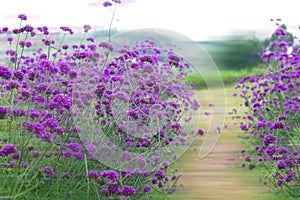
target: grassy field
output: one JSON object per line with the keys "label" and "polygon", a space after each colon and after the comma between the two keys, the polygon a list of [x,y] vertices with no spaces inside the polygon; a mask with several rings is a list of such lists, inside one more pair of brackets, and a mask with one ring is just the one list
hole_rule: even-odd
{"label": "grassy field", "polygon": [[[261,66],[257,66],[259,67],[247,68],[246,68],[238,70],[220,70],[220,73],[222,78],[225,85],[231,85],[235,84],[238,79],[246,75],[256,74],[258,70],[259,71],[267,70]],[[206,86],[204,77],[199,74],[189,74],[186,79],[196,85],[194,86],[197,88],[205,88]],[[214,81],[215,79],[216,74],[214,73],[212,74],[205,74],[205,78],[209,81]]]}

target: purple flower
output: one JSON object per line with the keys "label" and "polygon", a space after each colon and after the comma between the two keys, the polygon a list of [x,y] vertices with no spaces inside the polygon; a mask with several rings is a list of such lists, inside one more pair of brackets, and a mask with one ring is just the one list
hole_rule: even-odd
{"label": "purple flower", "polygon": [[92,42],[94,42],[94,38],[93,37],[89,37],[85,40]]}
{"label": "purple flower", "polygon": [[112,44],[106,41],[102,41],[97,45],[100,47],[107,49],[111,51],[113,51],[114,48]]}
{"label": "purple flower", "polygon": [[270,135],[265,136],[263,140],[264,145],[267,146],[270,144],[274,143],[276,140],[276,136],[272,134],[268,134]]}
{"label": "purple flower", "polygon": [[259,157],[258,160],[259,162],[266,161],[266,158],[262,157]]}
{"label": "purple flower", "polygon": [[9,165],[10,168],[12,168],[16,166],[16,161],[12,160],[10,160]]}
{"label": "purple flower", "polygon": [[28,162],[21,161],[20,166],[21,167],[28,168],[29,164]]}
{"label": "purple flower", "polygon": [[103,177],[104,177],[110,180],[114,180],[117,181],[119,176],[119,175],[116,171],[112,170],[104,170],[106,171],[102,171],[100,175]]}
{"label": "purple flower", "polygon": [[295,173],[290,171],[291,172],[286,172],[285,182],[286,180],[286,182],[290,182],[295,179],[294,178]]}
{"label": "purple flower", "polygon": [[121,4],[121,0],[113,0],[111,1],[117,3]]}
{"label": "purple flower", "polygon": [[125,185],[124,187],[123,185],[122,194],[125,195],[132,195],[136,194],[135,188],[133,186],[129,186]]}
{"label": "purple flower", "polygon": [[37,118],[39,118],[41,114],[39,114],[41,113],[35,110],[32,110],[29,115],[32,119]]}
{"label": "purple flower", "polygon": [[8,37],[7,40],[11,45],[12,40],[13,42],[13,37]]}
{"label": "purple flower", "polygon": [[20,33],[20,30],[15,28],[14,30],[13,28],[13,33],[16,34]]}
{"label": "purple flower", "polygon": [[276,147],[274,146],[268,146],[265,151],[266,155],[271,156],[276,152]]}
{"label": "purple flower", "polygon": [[285,35],[286,33],[284,29],[283,28],[279,28],[275,30],[275,35]]}
{"label": "purple flower", "polygon": [[112,6],[112,3],[108,1],[105,1],[103,4],[104,7],[108,7]]}
{"label": "purple flower", "polygon": [[62,127],[55,127],[55,130],[58,135],[64,135],[64,128]]}
{"label": "purple flower", "polygon": [[65,61],[62,61],[58,62],[58,65],[62,74],[68,74],[68,73],[71,69],[71,67],[69,63]]}
{"label": "purple flower", "polygon": [[154,184],[158,184],[158,181],[156,177],[154,177],[151,179],[151,183]]}
{"label": "purple flower", "polygon": [[252,160],[250,155],[248,155],[245,157],[245,161],[250,162]]}
{"label": "purple flower", "polygon": [[0,119],[4,119],[5,117],[9,111],[10,110],[6,107],[4,107],[0,106]]}
{"label": "purple flower", "polygon": [[1,66],[0,64],[0,77],[3,77],[5,79],[10,79],[12,77],[12,73],[8,67],[4,66]]}
{"label": "purple flower", "polygon": [[283,121],[276,121],[272,124],[272,128],[277,129],[281,129],[285,127],[285,125]]}
{"label": "purple flower", "polygon": [[281,161],[277,163],[277,168],[280,169],[284,169],[286,166],[285,162],[283,161]]}
{"label": "purple flower", "polygon": [[67,144],[65,145],[73,151],[76,152],[80,152],[81,150],[81,148],[80,143],[79,145],[76,141],[72,141]]}
{"label": "purple flower", "polygon": [[[15,55],[16,53],[16,51],[11,49],[7,50],[5,52],[6,55],[11,56]],[[1,65],[0,68],[1,70]]]}
{"label": "purple flower", "polygon": [[58,126],[58,123],[55,118],[51,117],[47,119],[46,119],[43,124],[46,126],[47,126],[52,129],[53,129]]}
{"label": "purple flower", "polygon": [[39,134],[39,137],[42,138],[51,143],[53,142],[53,138],[52,140],[53,134],[50,132],[47,132]]}
{"label": "purple flower", "polygon": [[197,133],[202,136],[204,134],[204,130],[200,128],[200,130],[199,128]]}
{"label": "purple flower", "polygon": [[287,147],[281,147],[279,148],[278,148],[277,152],[279,152],[277,153],[281,155],[288,152],[289,152],[289,148]]}
{"label": "purple flower", "polygon": [[7,144],[5,145],[4,145],[0,151],[0,156],[6,156],[11,153],[15,153],[17,149],[15,144]]}
{"label": "purple flower", "polygon": [[59,28],[65,32],[68,32],[72,35],[74,33],[72,29],[68,27],[64,26],[62,26]]}
{"label": "purple flower", "polygon": [[47,176],[54,176],[55,173],[54,170],[51,166],[47,166],[45,167],[41,170],[47,174]]}
{"label": "purple flower", "polygon": [[3,27],[2,30],[3,32],[7,32],[9,30],[8,27]]}
{"label": "purple flower", "polygon": [[33,27],[29,25],[25,25],[24,28],[25,31],[28,32],[33,32],[34,28]]}
{"label": "purple flower", "polygon": [[20,14],[19,13],[18,18],[25,21],[27,20],[27,16],[24,14]]}
{"label": "purple flower", "polygon": [[76,152],[75,155],[76,158],[80,160],[83,160],[84,156],[84,154],[80,152]]}
{"label": "purple flower", "polygon": [[94,170],[89,170],[88,173],[88,177],[91,178],[96,179],[100,176],[99,175],[98,171]]}
{"label": "purple flower", "polygon": [[32,99],[32,101],[39,103],[44,103],[45,100],[43,96],[33,96]]}
{"label": "purple flower", "polygon": [[161,180],[167,177],[165,173],[161,170],[157,170],[154,174],[155,178],[156,176],[158,180]]}
{"label": "purple flower", "polygon": [[250,115],[248,115],[247,118],[248,120],[253,121],[253,117]]}
{"label": "purple flower", "polygon": [[72,131],[77,133],[81,131],[82,130],[81,127],[77,126],[74,126],[72,129]]}
{"label": "purple flower", "polygon": [[21,156],[21,152],[19,151],[15,153],[13,153],[9,156],[11,156],[11,158],[15,159],[19,159]]}
{"label": "purple flower", "polygon": [[282,185],[284,181],[282,179],[278,179],[276,183],[279,187],[280,186]]}
{"label": "purple flower", "polygon": [[7,89],[9,90],[19,88],[21,85],[19,82],[14,80],[10,80],[7,84]]}
{"label": "purple flower", "polygon": [[148,185],[145,185],[143,189],[143,193],[144,191],[145,193],[150,191],[151,189],[152,188]]}
{"label": "purple flower", "polygon": [[68,74],[69,75],[71,79],[75,78],[79,75],[78,74],[76,70],[73,70],[71,69]]}
{"label": "purple flower", "polygon": [[19,81],[23,80],[24,76],[24,73],[18,70],[15,70],[13,73],[13,79],[19,80]]}
{"label": "purple flower", "polygon": [[91,26],[89,25],[84,25],[83,29],[84,27],[84,30],[85,34],[86,33],[90,30],[91,30]]}
{"label": "purple flower", "polygon": [[65,50],[69,48],[68,44],[64,44],[63,46],[62,44],[62,49],[64,49]]}
{"label": "purple flower", "polygon": [[294,167],[295,165],[293,161],[291,160],[285,160],[286,165],[289,167]]}
{"label": "purple flower", "polygon": [[73,153],[74,154],[71,149],[66,149],[68,150],[64,150],[63,149],[62,154],[65,158],[69,158],[73,157]]}
{"label": "purple flower", "polygon": [[13,111],[14,116],[17,117],[25,116],[26,114],[26,110],[22,108],[15,108]]}

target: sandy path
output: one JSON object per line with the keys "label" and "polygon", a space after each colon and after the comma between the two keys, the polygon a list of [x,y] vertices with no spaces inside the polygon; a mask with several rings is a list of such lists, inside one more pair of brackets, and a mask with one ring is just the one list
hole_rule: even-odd
{"label": "sandy path", "polygon": [[[239,152],[242,146],[241,141],[237,136],[240,132],[238,125],[234,125],[237,120],[230,118],[233,116],[227,116],[225,122],[228,126],[228,128],[224,129],[221,136],[212,152],[204,159],[199,159],[198,155],[201,143],[203,139],[197,138],[186,153],[180,158],[177,164],[183,175],[180,182],[185,185],[174,195],[172,195],[170,199],[179,199],[220,200],[218,199],[227,200],[270,200],[281,199],[280,197],[271,193],[267,193],[268,188],[259,183],[258,172],[254,170],[250,171],[239,166],[241,162],[240,152]],[[226,113],[239,106],[239,100],[231,96],[233,89],[234,88],[230,87],[225,89],[228,92],[226,106]],[[207,96],[206,92],[202,92],[196,95],[202,100],[202,109],[208,109],[203,102]]]}

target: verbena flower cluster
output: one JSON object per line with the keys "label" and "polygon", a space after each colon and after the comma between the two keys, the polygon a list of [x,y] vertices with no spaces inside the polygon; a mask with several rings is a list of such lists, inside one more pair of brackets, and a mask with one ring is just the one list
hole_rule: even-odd
{"label": "verbena flower cluster", "polygon": [[241,130],[245,131],[245,137],[249,146],[248,150],[242,150],[241,153],[245,154],[245,161],[242,165],[247,165],[249,169],[258,168],[263,171],[263,178],[268,181],[274,190],[283,192],[290,197],[299,197],[300,193],[300,175],[299,171],[300,163],[300,111],[300,51],[299,44],[292,42],[297,38],[287,38],[287,31],[278,25],[272,37],[274,39],[262,53],[261,56],[265,63],[267,69],[266,72],[255,75],[248,75],[240,79],[237,88],[241,91],[240,95],[244,100],[244,106],[248,107],[249,111],[245,121],[240,124]]}
{"label": "verbena flower cluster", "polygon": [[[55,41],[47,27],[33,27],[29,25],[22,25],[27,19],[25,14],[18,15],[22,22],[20,28],[10,29],[6,27],[1,28],[1,42],[5,42],[8,48],[3,52],[6,56],[0,65],[0,139],[0,174],[0,196],[11,198],[71,198],[80,196],[84,199],[102,199],[106,198],[117,199],[141,199],[144,194],[147,199],[151,192],[165,197],[176,190],[176,183],[179,177],[178,170],[172,170],[170,164],[181,155],[175,150],[190,144],[191,139],[198,130],[189,130],[183,125],[192,119],[192,111],[199,110],[200,104],[192,98],[191,86],[183,81],[189,65],[179,56],[170,50],[166,51],[164,57],[157,43],[151,40],[137,41],[133,45],[127,44],[118,49],[111,43],[84,36],[85,40],[74,44]],[[98,161],[99,156],[103,162],[108,159],[117,165],[133,162],[134,167],[127,166],[114,169]],[[71,28],[64,26],[60,28],[66,36],[75,34]],[[171,146],[170,153],[165,156],[159,154],[166,146]],[[92,28],[86,24],[83,31],[86,33]],[[99,140],[99,134],[105,135],[105,141]],[[122,148],[115,152],[115,146]],[[202,128],[198,133],[204,135]],[[108,1],[104,6],[110,6]]]}

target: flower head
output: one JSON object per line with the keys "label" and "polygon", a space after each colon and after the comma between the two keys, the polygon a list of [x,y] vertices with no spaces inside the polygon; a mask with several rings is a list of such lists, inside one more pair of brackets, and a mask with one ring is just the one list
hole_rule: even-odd
{"label": "flower head", "polygon": [[25,21],[27,20],[27,16],[24,14],[20,14],[19,13],[18,18]]}
{"label": "flower head", "polygon": [[122,194],[127,195],[131,195],[136,194],[135,188],[133,186],[129,186],[125,185],[122,190]]}
{"label": "flower head", "polygon": [[106,41],[101,41],[98,45],[98,46],[103,48],[108,49],[111,51],[113,51],[114,48],[112,44]]}
{"label": "flower head", "polygon": [[12,73],[10,69],[8,67],[4,66],[0,66],[0,77],[3,77],[5,79],[10,79],[12,77]]}
{"label": "flower head", "polygon": [[105,1],[103,4],[104,7],[108,7],[112,6],[112,3],[108,1]]}
{"label": "flower head", "polygon": [[55,173],[54,170],[51,166],[47,166],[45,167],[41,170],[47,174],[47,176],[54,176]]}
{"label": "flower head", "polygon": [[0,151],[0,156],[6,156],[11,153],[15,153],[17,149],[15,144],[6,144],[5,147],[4,145]]}
{"label": "flower head", "polygon": [[68,27],[64,26],[62,26],[59,28],[65,32],[68,32],[72,35],[74,33],[72,29]]}
{"label": "flower head", "polygon": [[106,171],[102,171],[100,175],[103,177],[104,177],[110,180],[118,180],[119,175],[116,171],[112,170],[104,170]]}
{"label": "flower head", "polygon": [[86,33],[90,30],[91,30],[91,26],[89,25],[84,25],[83,29],[84,27],[84,30],[85,34]]}
{"label": "flower head", "polygon": [[152,188],[148,185],[145,185],[143,189],[143,193],[144,191],[145,193],[150,191],[151,189]]}

